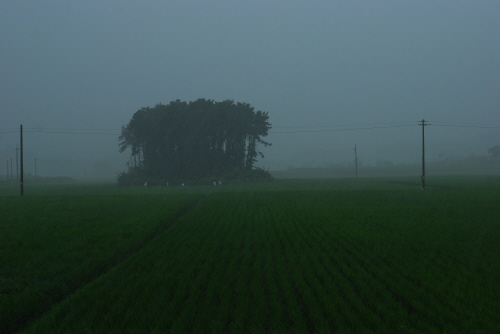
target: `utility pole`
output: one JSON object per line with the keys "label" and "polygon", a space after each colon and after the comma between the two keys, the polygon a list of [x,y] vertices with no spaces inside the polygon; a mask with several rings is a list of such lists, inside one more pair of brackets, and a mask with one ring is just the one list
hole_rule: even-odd
{"label": "utility pole", "polygon": [[430,125],[425,123],[429,122],[424,119],[423,119],[420,121],[419,122],[422,127],[422,169],[421,182],[421,186],[422,190],[425,190],[425,134],[424,130],[425,126]]}
{"label": "utility pole", "polygon": [[354,148],[355,158],[355,175],[357,179],[358,176],[358,167],[357,152],[356,143]]}
{"label": "utility pole", "polygon": [[20,190],[21,196],[24,196],[24,174],[23,155],[23,127],[21,123],[20,128]]}

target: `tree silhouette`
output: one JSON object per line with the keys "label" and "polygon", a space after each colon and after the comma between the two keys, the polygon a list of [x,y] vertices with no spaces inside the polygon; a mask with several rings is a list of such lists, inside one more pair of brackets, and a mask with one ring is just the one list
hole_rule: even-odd
{"label": "tree silhouette", "polygon": [[257,149],[259,144],[266,146],[272,145],[263,140],[271,126],[267,112],[257,111],[247,103],[236,103],[230,100],[219,102],[203,99],[199,99],[188,103],[177,100],[166,105],[158,104],[154,108],[146,107],[138,110],[126,126],[122,127],[119,146],[120,153],[130,148],[131,156],[128,164],[129,172],[120,174],[119,179],[150,179],[167,181],[194,180],[223,177],[251,175],[258,156],[264,157]]}

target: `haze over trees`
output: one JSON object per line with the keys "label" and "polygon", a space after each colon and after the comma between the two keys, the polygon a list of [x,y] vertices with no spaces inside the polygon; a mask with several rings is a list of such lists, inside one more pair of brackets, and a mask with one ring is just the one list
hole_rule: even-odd
{"label": "haze over trees", "polygon": [[492,158],[499,158],[500,156],[500,145],[496,145],[496,146],[491,147],[488,151]]}
{"label": "haze over trees", "polygon": [[121,173],[117,179],[121,185],[145,183],[143,182],[160,183],[208,180],[215,178],[254,178],[270,177],[269,173],[253,166],[258,156],[263,157],[262,153],[257,150],[259,144],[266,146],[272,145],[263,140],[271,126],[267,112],[257,111],[249,104],[228,100],[220,102],[204,99],[188,102],[178,100],[170,102],[168,105],[158,104],[154,107],[145,107],[138,110],[126,126],[122,127],[119,146],[120,153],[130,148],[131,154],[128,164],[128,172]]}

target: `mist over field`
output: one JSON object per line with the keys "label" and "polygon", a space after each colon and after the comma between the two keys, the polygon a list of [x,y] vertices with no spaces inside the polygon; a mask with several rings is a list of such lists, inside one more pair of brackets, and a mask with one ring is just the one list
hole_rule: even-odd
{"label": "mist over field", "polygon": [[[388,1],[236,2],[225,1],[145,2],[92,0],[83,2],[37,1],[2,1],[0,5],[0,177],[5,177],[11,158],[14,170],[20,123],[24,125],[25,173],[36,174],[46,176],[67,176],[77,178],[114,178],[125,169],[131,152],[118,153],[120,130],[140,108],[177,100],[194,101],[200,98],[248,103],[256,109],[268,113],[272,128],[264,139],[273,146],[259,148],[265,155],[255,165],[273,171],[318,167],[346,168],[353,165],[355,144],[361,166],[419,165],[421,157],[421,119],[430,121],[425,130],[427,162],[441,163],[442,172],[458,173],[443,162],[488,156],[488,149],[500,144],[500,43],[499,3],[495,1]],[[478,173],[486,172],[479,164]]]}
{"label": "mist over field", "polygon": [[[0,0],[0,333],[189,333],[499,333],[500,193],[500,2],[496,0],[412,1],[381,0],[299,1],[200,1],[114,1]],[[24,157],[24,173],[20,173],[20,156]],[[24,154],[20,154],[22,124]]]}

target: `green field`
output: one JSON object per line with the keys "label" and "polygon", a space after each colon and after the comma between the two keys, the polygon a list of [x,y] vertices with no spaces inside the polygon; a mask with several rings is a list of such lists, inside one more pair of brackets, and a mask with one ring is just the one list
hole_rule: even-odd
{"label": "green field", "polygon": [[236,184],[219,187],[119,188],[112,186],[73,185],[29,188],[24,198],[14,195],[13,188],[0,188],[0,208],[2,215],[0,226],[0,332],[7,333],[289,333],[500,333],[498,318],[500,311],[500,177],[429,179],[427,191],[420,190],[415,179],[348,179],[284,180],[261,184]]}

